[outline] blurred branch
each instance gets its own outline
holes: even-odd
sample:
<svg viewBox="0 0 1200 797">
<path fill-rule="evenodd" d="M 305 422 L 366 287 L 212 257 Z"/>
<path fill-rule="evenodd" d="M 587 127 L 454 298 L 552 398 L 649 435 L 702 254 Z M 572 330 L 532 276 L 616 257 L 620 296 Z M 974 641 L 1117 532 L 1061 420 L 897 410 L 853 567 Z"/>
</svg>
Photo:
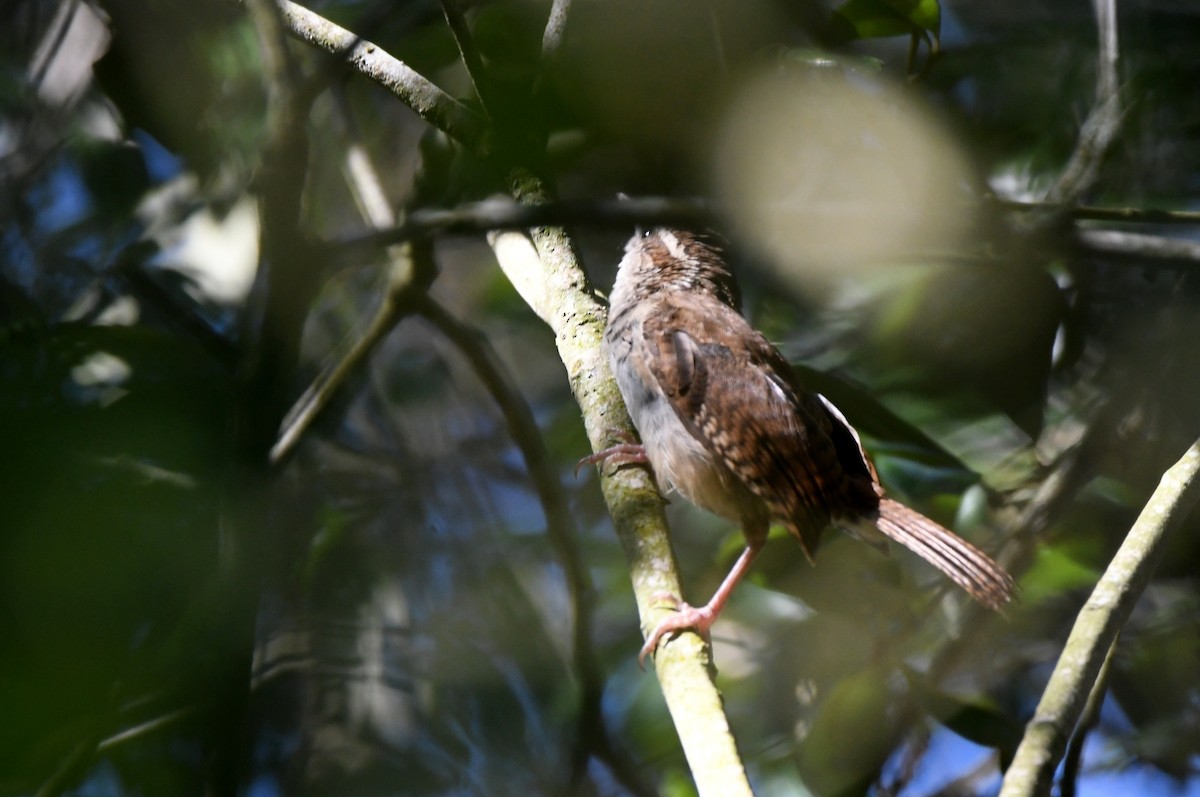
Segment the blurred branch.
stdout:
<svg viewBox="0 0 1200 797">
<path fill-rule="evenodd" d="M 1075 149 L 1057 180 L 1047 191 L 1043 198 L 1045 202 L 1054 205 L 1065 205 L 1073 203 L 1093 186 L 1098 178 L 1100 166 L 1119 130 L 1123 116 L 1118 79 L 1118 44 L 1116 0 L 1093 0 L 1098 31 L 1098 47 L 1096 71 L 1096 98 L 1092 109 L 1081 127 Z"/>
<path fill-rule="evenodd" d="M 1139 259 L 1170 260 L 1177 261 L 1200 262 L 1200 241 L 1190 239 L 1166 237 L 1136 233 L 1131 233 L 1108 230 L 1082 230 L 1077 233 L 1078 241 L 1082 248 L 1091 252 L 1107 256 L 1117 255 Z"/>
<path fill-rule="evenodd" d="M 703 200 L 662 197 L 548 202 L 543 205 L 529 205 L 499 198 L 464 204 L 447 209 L 429 208 L 413 210 L 403 222 L 393 228 L 342 239 L 332 243 L 339 257 L 351 257 L 392 243 L 445 233 L 484 232 L 501 229 L 515 230 L 544 226 L 564 226 L 582 223 L 628 229 L 639 224 L 685 225 L 710 223 L 713 219 L 711 205 Z"/>
<path fill-rule="evenodd" d="M 378 46 L 335 24 L 316 13 L 288 0 L 277 0 L 283 21 L 292 36 L 344 59 L 353 68 L 389 90 L 423 119 L 470 149 L 478 151 L 485 149 L 485 121 L 426 78 Z"/>
<path fill-rule="evenodd" d="M 205 740 L 205 791 L 215 797 L 232 797 L 246 785 L 253 755 L 248 744 L 254 719 L 250 699 L 252 665 L 257 636 L 258 609 L 268 564 L 277 558 L 280 527 L 275 521 L 269 455 L 298 367 L 303 326 L 321 277 L 319 254 L 302 232 L 302 209 L 309 163 L 308 114 L 314 94 L 300 89 L 303 83 L 290 53 L 279 11 L 273 0 L 245 0 L 262 57 L 267 99 L 265 133 L 253 189 L 259 199 L 260 229 L 260 258 L 252 296 L 242 317 L 243 360 L 239 365 L 237 406 L 233 432 L 234 456 L 223 483 L 222 597 L 227 600 L 225 628 L 230 642 L 230 661 L 222 663 L 218 692 L 212 699 L 217 715 Z"/>
<path fill-rule="evenodd" d="M 464 14 L 455 0 L 441 0 L 441 7 L 476 95 L 485 111 L 494 118 L 490 105 L 491 93 L 486 84 L 487 76 L 483 66 L 482 58 L 472 36 Z"/>
<path fill-rule="evenodd" d="M 400 320 L 413 311 L 412 299 L 421 292 L 414 289 L 410 269 L 393 263 L 388 266 L 389 276 L 378 308 L 363 332 L 331 365 L 322 371 L 296 401 L 285 417 L 277 439 L 271 449 L 269 457 L 272 466 L 279 466 L 292 454 L 303 435 L 336 395 L 341 386 L 355 373 L 375 348 Z"/>
<path fill-rule="evenodd" d="M 532 310 L 551 327 L 593 450 L 598 451 L 612 444 L 619 435 L 634 432 L 600 347 L 606 312 L 585 277 L 570 237 L 559 227 L 534 227 L 528 234 L 491 232 L 488 237 L 503 271 Z M 699 794 L 733 797 L 752 793 L 713 679 L 709 649 L 696 634 L 686 632 L 661 649 L 654 659 L 659 680 Z M 629 565 L 644 634 L 669 611 L 656 605 L 657 594 L 682 594 L 658 489 L 647 470 L 639 468 L 624 468 L 611 475 L 600 474 L 601 487 Z M 546 188 L 536 176 L 517 170 L 511 178 L 513 195 L 524 204 L 540 204 L 548 201 Z"/>
<path fill-rule="evenodd" d="M 1184 519 L 1200 495 L 1200 439 L 1166 473 L 1082 609 L 1005 778 L 1000 797 L 1031 797 L 1049 794 L 1054 772 L 1067 742 L 1081 714 L 1089 692 L 1097 678 L 1106 652 L 1147 584 L 1169 532 Z"/>
<path fill-rule="evenodd" d="M 1127 207 L 1107 207 L 1084 205 L 1070 207 L 1065 211 L 1069 217 L 1077 221 L 1087 220 L 1170 225 L 1178 224 L 1189 225 L 1200 225 L 1200 211 L 1184 211 Z M 1049 206 L 1044 202 L 1021 201 L 989 196 L 989 200 L 1002 209 L 1017 212 L 1034 212 L 1048 210 Z"/>
<path fill-rule="evenodd" d="M 342 386 L 401 319 L 413 311 L 413 298 L 426 290 L 433 277 L 434 266 L 410 246 L 390 245 L 388 249 L 385 283 L 379 305 L 364 331 L 319 374 L 296 401 L 283 420 L 278 436 L 270 452 L 270 463 L 277 466 L 289 457 L 303 435 L 332 400 Z M 397 217 L 387 200 L 377 173 L 360 142 L 353 118 L 341 94 L 335 92 L 349 140 L 344 167 L 347 183 L 363 217 L 373 227 L 394 225 Z"/>
<path fill-rule="evenodd" d="M 403 241 L 441 234 L 524 228 L 536 226 L 586 225 L 627 229 L 636 226 L 702 226 L 714 224 L 724 215 L 722 206 L 704 198 L 649 197 L 599 200 L 570 200 L 530 206 L 499 198 L 464 204 L 451 208 L 425 208 L 411 211 L 400 225 L 338 240 L 330 243 L 338 260 L 348 261 L 381 247 Z M 1200 225 L 1200 212 L 1080 206 L 1063 210 L 1067 216 L 1076 220 L 1100 220 L 1133 223 Z M 1096 247 L 1133 253 L 1135 240 L 1151 256 L 1191 259 L 1191 251 L 1175 243 L 1180 240 L 1147 235 L 1123 239 L 1117 236 L 1133 235 L 1101 230 L 1082 230 L 1079 238 Z M 999 208 L 1016 212 L 1049 212 L 1057 207 L 1043 202 L 1022 202 L 992 199 Z M 796 213 L 811 212 L 830 213 L 829 207 L 796 208 Z M 1166 242 L 1155 250 L 1155 241 Z"/>
<path fill-rule="evenodd" d="M 64 759 L 54 773 L 41 784 L 34 797 L 58 797 L 78 780 L 84 773 L 93 760 L 96 753 L 96 741 L 91 738 L 78 744 Z"/>
<path fill-rule="evenodd" d="M 1099 721 L 1100 712 L 1108 687 L 1108 678 L 1112 661 L 1119 639 L 1119 632 L 1111 643 L 1089 695 L 1077 727 L 1068 744 L 1064 758 L 1062 774 L 1059 783 L 1059 797 L 1075 797 L 1085 743 L 1090 732 Z"/>
<path fill-rule="evenodd" d="M 636 768 L 613 744 L 604 722 L 601 704 L 605 682 L 597 665 L 592 636 L 595 595 L 589 572 L 575 543 L 578 532 L 555 467 L 548 457 L 539 428 L 530 407 L 486 340 L 476 329 L 458 320 L 427 294 L 418 299 L 417 311 L 451 342 L 467 360 L 498 406 L 522 455 L 545 515 L 548 535 L 563 567 L 571 598 L 573 623 L 572 656 L 574 670 L 580 682 L 581 700 L 577 745 L 572 768 L 572 783 L 576 784 L 586 771 L 590 743 L 599 758 L 607 762 L 620 780 L 633 794 L 648 795 L 654 792 L 641 781 Z"/>
<path fill-rule="evenodd" d="M 571 0 L 553 0 L 543 35 L 541 53 L 542 64 L 553 63 L 558 56 L 565 38 L 566 25 L 570 10 Z"/>
</svg>

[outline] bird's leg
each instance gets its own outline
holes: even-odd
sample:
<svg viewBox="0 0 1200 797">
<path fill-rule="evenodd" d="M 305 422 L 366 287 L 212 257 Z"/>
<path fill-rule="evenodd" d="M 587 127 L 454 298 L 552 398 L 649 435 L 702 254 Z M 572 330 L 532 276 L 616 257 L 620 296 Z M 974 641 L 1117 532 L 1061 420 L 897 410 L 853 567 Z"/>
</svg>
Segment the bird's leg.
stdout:
<svg viewBox="0 0 1200 797">
<path fill-rule="evenodd" d="M 659 642 L 664 636 L 685 630 L 694 630 L 708 642 L 710 628 L 722 610 L 736 586 L 748 570 L 765 542 L 765 536 L 750 541 L 721 584 L 704 607 L 693 607 L 672 595 L 660 596 L 674 603 L 678 613 L 663 620 L 647 638 L 638 656 L 639 666 L 644 668 L 644 660 L 656 651 Z"/>
<path fill-rule="evenodd" d="M 631 437 L 625 434 L 617 434 L 618 438 L 623 440 L 623 442 L 600 451 L 579 460 L 576 465 L 574 472 L 577 477 L 583 466 L 612 461 L 618 466 L 628 464 L 644 464 L 649 462 L 644 447 L 641 443 L 633 443 Z"/>
</svg>

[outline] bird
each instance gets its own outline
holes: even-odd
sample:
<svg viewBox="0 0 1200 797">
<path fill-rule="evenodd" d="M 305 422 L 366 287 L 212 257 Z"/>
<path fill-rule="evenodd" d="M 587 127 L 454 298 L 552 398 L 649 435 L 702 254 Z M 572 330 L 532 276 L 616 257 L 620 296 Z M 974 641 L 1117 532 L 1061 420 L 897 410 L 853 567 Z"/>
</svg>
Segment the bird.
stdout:
<svg viewBox="0 0 1200 797">
<path fill-rule="evenodd" d="M 889 538 L 912 550 L 987 607 L 998 610 L 1015 595 L 1012 576 L 984 552 L 926 516 L 887 496 L 855 429 L 832 403 L 817 392 L 806 390 L 783 355 L 741 315 L 739 290 L 720 240 L 713 234 L 661 227 L 635 234 L 627 243 L 610 296 L 602 346 L 641 443 L 621 442 L 583 459 L 580 463 L 649 464 L 663 493 L 674 492 L 701 508 L 740 524 L 745 548 L 708 602 L 696 608 L 675 596 L 664 596 L 677 610 L 651 630 L 639 654 L 639 665 L 656 652 L 661 640 L 689 628 L 705 636 L 765 544 L 772 520 L 783 525 L 812 564 L 823 529 L 832 525 L 868 542 L 885 545 Z"/>
</svg>

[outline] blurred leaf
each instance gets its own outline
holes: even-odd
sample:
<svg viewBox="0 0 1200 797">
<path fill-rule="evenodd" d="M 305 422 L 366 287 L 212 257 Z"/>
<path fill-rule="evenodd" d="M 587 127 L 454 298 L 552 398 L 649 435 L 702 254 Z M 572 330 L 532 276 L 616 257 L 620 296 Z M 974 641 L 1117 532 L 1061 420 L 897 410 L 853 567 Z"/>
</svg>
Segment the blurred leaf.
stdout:
<svg viewBox="0 0 1200 797">
<path fill-rule="evenodd" d="M 113 218 L 128 217 L 150 186 L 149 177 L 140 149 L 129 143 L 92 140 L 76 149 L 85 182 L 99 212 Z"/>
<path fill-rule="evenodd" d="M 799 763 L 803 779 L 815 793 L 831 797 L 865 794 L 870 785 L 876 780 L 895 743 L 897 728 L 894 706 L 895 696 L 889 685 L 891 670 L 884 667 L 870 667 L 839 680 L 821 704 L 799 749 Z"/>
<path fill-rule="evenodd" d="M 1136 731 L 1123 745 L 1139 756 L 1173 777 L 1183 779 L 1191 773 L 1200 741 L 1200 682 L 1196 679 L 1200 668 L 1200 598 L 1181 581 L 1173 580 L 1167 583 L 1151 584 L 1122 632 L 1110 678 L 1111 693 Z"/>
<path fill-rule="evenodd" d="M 1024 733 L 1024 725 L 998 708 L 992 701 L 981 695 L 965 697 L 946 692 L 929 682 L 925 675 L 905 666 L 903 671 L 918 702 L 926 713 L 963 738 L 982 746 L 994 748 L 1000 751 L 1002 769 L 1010 761 Z"/>
<path fill-rule="evenodd" d="M 940 34 L 941 10 L 939 0 L 849 0 L 834 10 L 834 33 L 846 39 L 885 37 L 911 34 L 915 31 L 929 31 L 936 40 Z"/>
<path fill-rule="evenodd" d="M 928 392 L 973 395 L 1007 414 L 1027 434 L 1035 440 L 1042 426 L 1055 338 L 1067 308 L 1066 299 L 1051 274 L 1016 262 L 1001 262 L 984 266 L 936 267 L 879 296 L 878 314 L 872 337 L 877 350 L 867 353 L 877 361 L 881 371 L 894 375 L 906 389 Z"/>
<path fill-rule="evenodd" d="M 128 128 L 141 127 L 170 150 L 185 156 L 189 167 L 208 177 L 221 163 L 228 165 L 234 152 L 254 147 L 263 115 L 241 113 L 244 103 L 262 104 L 261 90 L 255 68 L 257 45 L 238 8 L 215 0 L 195 0 L 182 5 L 161 0 L 105 0 L 103 5 L 110 18 L 114 35 L 108 52 L 94 67 L 100 86 L 117 107 Z"/>
<path fill-rule="evenodd" d="M 346 540 L 348 520 L 344 513 L 333 507 L 326 507 L 321 514 L 317 530 L 310 539 L 308 552 L 302 561 L 302 568 L 299 581 L 307 592 L 312 590 L 322 569 L 326 567 L 331 557 Z"/>
<path fill-rule="evenodd" d="M 1033 607 L 1048 600 L 1057 599 L 1070 592 L 1093 586 L 1099 578 L 1099 572 L 1077 560 L 1063 546 L 1043 545 L 1036 550 L 1034 562 L 1020 578 L 1021 602 Z"/>
<path fill-rule="evenodd" d="M 821 393 L 842 412 L 856 430 L 886 444 L 888 450 L 932 467 L 968 472 L 964 464 L 921 430 L 891 411 L 864 387 L 849 379 L 833 373 L 821 371 L 804 365 L 796 364 L 792 368 L 798 382 L 807 390 Z"/>
<path fill-rule="evenodd" d="M 38 744 L 52 730 L 78 722 L 107 724 L 107 712 L 128 696 L 118 687 L 135 657 L 164 642 L 217 564 L 217 480 L 228 418 L 230 377 L 191 341 L 146 328 L 63 326 L 0 342 L 0 380 L 12 388 L 0 393 L 0 438 L 6 443 L 0 473 L 7 532 L 0 540 L 0 614 L 6 617 L 6 637 L 20 654 L 0 661 L 0 702 L 7 710 L 0 746 L 9 751 L 0 778 L 13 766 L 40 766 L 26 746 Z M 134 683 L 149 692 L 172 688 L 187 679 L 175 668 Z M 58 737 L 57 743 L 71 748 L 78 742 Z M 52 759 L 64 750 L 43 750 Z"/>
</svg>

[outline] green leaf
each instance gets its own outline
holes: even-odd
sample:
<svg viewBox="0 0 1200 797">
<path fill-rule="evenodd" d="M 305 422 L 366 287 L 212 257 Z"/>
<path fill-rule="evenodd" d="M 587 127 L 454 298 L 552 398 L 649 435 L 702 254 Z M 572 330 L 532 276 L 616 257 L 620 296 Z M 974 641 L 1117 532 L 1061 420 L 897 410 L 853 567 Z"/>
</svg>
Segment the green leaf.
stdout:
<svg viewBox="0 0 1200 797">
<path fill-rule="evenodd" d="M 903 671 L 912 689 L 912 693 L 925 712 L 944 726 L 965 739 L 979 745 L 999 749 L 1003 766 L 1010 760 L 1023 735 L 1023 725 L 1001 710 L 989 699 L 981 695 L 962 696 L 943 691 L 930 683 L 924 675 L 906 667 Z"/>
<path fill-rule="evenodd" d="M 1041 546 L 1037 551 L 1034 563 L 1021 578 L 1021 601 L 1027 606 L 1033 606 L 1066 592 L 1094 585 L 1099 577 L 1099 573 L 1076 559 L 1066 550 L 1060 546 Z"/>
<path fill-rule="evenodd" d="M 849 0 L 833 12 L 834 33 L 846 39 L 887 37 L 912 34 L 921 31 L 929 31 L 936 39 L 940 33 L 940 3 L 936 0 Z"/>
<path fill-rule="evenodd" d="M 858 432 L 886 444 L 888 450 L 931 467 L 965 472 L 969 470 L 961 461 L 917 427 L 900 417 L 872 395 L 864 386 L 846 377 L 830 372 L 822 371 L 797 363 L 792 369 L 799 383 L 807 390 L 820 393 L 838 408 Z"/>
<path fill-rule="evenodd" d="M 842 795 L 863 793 L 876 778 L 893 747 L 896 730 L 895 716 L 890 710 L 894 697 L 888 684 L 890 669 L 873 666 L 842 679 L 823 701 L 814 718 L 799 751 L 799 763 L 804 780 L 816 794 Z"/>
</svg>

